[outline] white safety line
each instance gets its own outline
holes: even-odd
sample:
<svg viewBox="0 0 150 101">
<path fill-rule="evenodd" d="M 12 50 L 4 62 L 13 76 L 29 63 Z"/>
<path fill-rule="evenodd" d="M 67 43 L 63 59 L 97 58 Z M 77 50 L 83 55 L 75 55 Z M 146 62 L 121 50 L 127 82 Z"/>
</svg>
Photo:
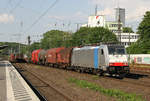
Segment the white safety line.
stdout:
<svg viewBox="0 0 150 101">
<path fill-rule="evenodd" d="M 10 66 L 8 66 L 6 65 L 6 73 L 7 87 L 7 101 L 15 101 L 15 98 L 12 85 L 11 79 L 15 80 L 16 77 L 21 83 L 22 86 L 23 84 L 23 86 L 26 90 L 30 97 L 31 98 L 30 101 L 41 101 L 39 99 L 32 90 L 22 77 L 12 65 Z M 6 61 L 6 64 L 10 64 L 12 64 L 10 62 Z"/>
<path fill-rule="evenodd" d="M 15 101 L 14 96 L 13 89 L 12 88 L 12 84 L 10 78 L 9 72 L 10 72 L 9 68 L 11 67 L 7 66 L 8 62 L 5 61 L 6 73 L 6 81 L 7 95 L 7 101 Z"/>
</svg>

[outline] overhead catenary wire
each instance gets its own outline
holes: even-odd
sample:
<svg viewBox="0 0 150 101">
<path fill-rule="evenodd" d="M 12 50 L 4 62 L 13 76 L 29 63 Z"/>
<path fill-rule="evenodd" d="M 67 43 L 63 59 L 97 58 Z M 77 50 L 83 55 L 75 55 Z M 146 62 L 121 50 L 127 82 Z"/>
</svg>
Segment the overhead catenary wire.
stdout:
<svg viewBox="0 0 150 101">
<path fill-rule="evenodd" d="M 13 13 L 17 7 L 21 4 L 23 0 L 19 0 L 15 6 L 9 11 L 9 13 Z"/>
<path fill-rule="evenodd" d="M 28 31 L 32 29 L 38 22 L 48 11 L 56 5 L 59 0 L 56 0 L 55 2 L 48 7 L 49 8 L 44 11 L 46 12 L 44 12 L 32 23 L 26 31 Z"/>
</svg>

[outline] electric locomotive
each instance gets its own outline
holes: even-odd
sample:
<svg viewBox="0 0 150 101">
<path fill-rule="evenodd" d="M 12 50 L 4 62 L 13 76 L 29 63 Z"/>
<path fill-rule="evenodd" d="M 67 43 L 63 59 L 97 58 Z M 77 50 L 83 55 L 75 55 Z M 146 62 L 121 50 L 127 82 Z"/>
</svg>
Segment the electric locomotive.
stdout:
<svg viewBox="0 0 150 101">
<path fill-rule="evenodd" d="M 86 70 L 93 71 L 102 75 L 105 73 L 109 74 L 110 75 L 115 75 L 122 78 L 128 73 L 129 73 L 128 57 L 127 56 L 125 48 L 123 45 L 113 44 L 101 44 L 103 45 L 95 46 L 87 46 L 79 48 L 74 48 L 72 54 L 71 60 L 71 64 L 72 66 L 80 68 L 80 70 Z"/>
</svg>

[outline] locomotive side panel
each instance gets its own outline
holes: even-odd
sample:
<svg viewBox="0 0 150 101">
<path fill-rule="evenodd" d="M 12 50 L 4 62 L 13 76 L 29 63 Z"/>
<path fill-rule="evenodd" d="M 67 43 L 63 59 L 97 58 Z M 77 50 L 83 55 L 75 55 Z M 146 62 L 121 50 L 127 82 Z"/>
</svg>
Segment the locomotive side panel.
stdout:
<svg viewBox="0 0 150 101">
<path fill-rule="evenodd" d="M 91 68 L 96 68 L 96 70 L 99 66 L 99 62 L 98 58 L 99 60 L 98 53 L 99 55 L 98 47 L 88 47 L 86 48 L 75 48 L 73 51 L 72 56 L 72 60 L 71 58 L 72 64 L 73 66 L 77 66 Z"/>
</svg>

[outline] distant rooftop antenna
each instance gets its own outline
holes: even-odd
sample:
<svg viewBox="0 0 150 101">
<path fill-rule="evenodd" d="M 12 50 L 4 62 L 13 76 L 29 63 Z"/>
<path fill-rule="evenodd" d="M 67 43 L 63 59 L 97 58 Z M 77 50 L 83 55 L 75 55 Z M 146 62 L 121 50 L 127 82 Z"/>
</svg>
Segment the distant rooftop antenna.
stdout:
<svg viewBox="0 0 150 101">
<path fill-rule="evenodd" d="M 119 0 L 118 1 L 118 6 L 117 4 L 118 8 L 117 6 L 118 14 L 118 33 L 120 45 L 121 43 L 121 17 L 120 13 Z"/>
<path fill-rule="evenodd" d="M 97 11 L 98 7 L 96 3 L 95 10 L 95 16 L 97 16 Z"/>
</svg>

